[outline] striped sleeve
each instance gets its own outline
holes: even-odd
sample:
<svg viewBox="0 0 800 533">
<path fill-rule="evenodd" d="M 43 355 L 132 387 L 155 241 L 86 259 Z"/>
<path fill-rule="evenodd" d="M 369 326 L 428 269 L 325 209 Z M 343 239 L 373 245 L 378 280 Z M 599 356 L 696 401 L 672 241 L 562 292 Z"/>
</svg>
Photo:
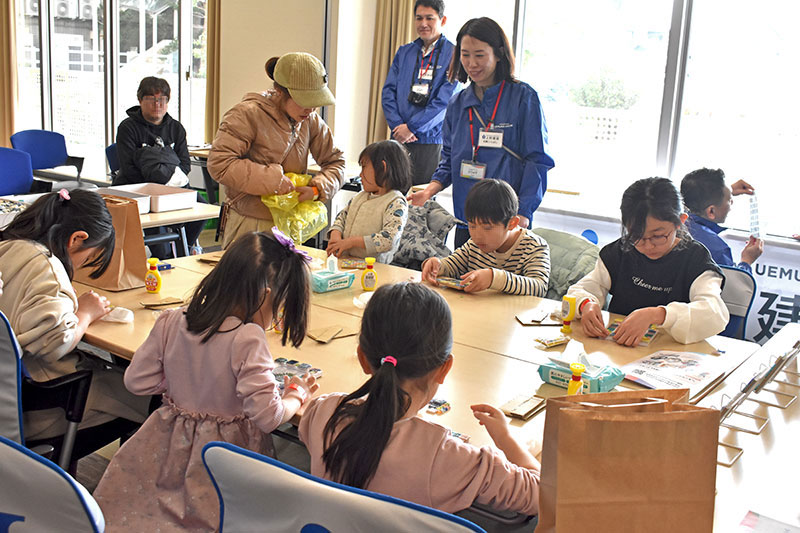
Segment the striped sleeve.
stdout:
<svg viewBox="0 0 800 533">
<path fill-rule="evenodd" d="M 480 251 L 470 239 L 469 241 L 454 251 L 454 253 L 447 257 L 442 259 L 439 271 L 439 275 L 443 277 L 452 277 L 457 278 L 475 269 L 471 264 L 475 258 L 475 252 L 480 255 Z M 488 267 L 479 267 L 483 269 Z"/>
<path fill-rule="evenodd" d="M 549 247 L 544 240 L 532 233 L 527 233 L 504 263 L 493 268 L 493 281 L 490 288 L 511 294 L 544 297 L 547 292 L 549 282 L 550 266 Z"/>
</svg>

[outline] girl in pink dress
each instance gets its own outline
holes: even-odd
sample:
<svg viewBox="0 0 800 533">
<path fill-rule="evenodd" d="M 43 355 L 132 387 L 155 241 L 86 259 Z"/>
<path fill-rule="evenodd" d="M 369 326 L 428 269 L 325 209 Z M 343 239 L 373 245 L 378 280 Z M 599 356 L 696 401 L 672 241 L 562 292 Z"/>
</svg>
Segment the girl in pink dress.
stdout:
<svg viewBox="0 0 800 533">
<path fill-rule="evenodd" d="M 318 388 L 311 376 L 287 378 L 283 396 L 272 372 L 274 365 L 264 336 L 279 308 L 283 308 L 284 330 L 281 342 L 299 346 L 305 336 L 309 303 L 308 256 L 294 248 L 292 241 L 273 228 L 275 236 L 252 232 L 241 237 L 228 250 L 213 271 L 199 284 L 187 308 L 163 311 L 148 338 L 136 352 L 125 374 L 125 385 L 131 392 L 141 395 L 163 394 L 163 405 L 148 418 L 138 432 L 121 447 L 112 460 L 94 494 L 104 513 L 107 531 L 214 531 L 219 525 L 219 506 L 216 492 L 200 458 L 203 446 L 210 441 L 225 441 L 266 455 L 274 455 L 270 432 L 293 416 L 305 399 Z"/>
<path fill-rule="evenodd" d="M 488 447 L 478 448 L 453 437 L 447 429 L 416 416 L 433 397 L 453 365 L 451 314 L 446 302 L 439 294 L 421 284 L 401 283 L 383 286 L 376 291 L 364 311 L 357 353 L 361 368 L 371 377 L 355 393 L 324 395 L 310 402 L 301 419 L 298 433 L 310 452 L 312 474 L 345 484 L 386 494 L 452 513 L 468 507 L 475 501 L 495 507 L 533 515 L 538 513 L 539 463 L 511 437 L 503 413 L 492 406 L 481 404 L 471 406 L 474 415 L 487 430 L 502 454 Z"/>
</svg>

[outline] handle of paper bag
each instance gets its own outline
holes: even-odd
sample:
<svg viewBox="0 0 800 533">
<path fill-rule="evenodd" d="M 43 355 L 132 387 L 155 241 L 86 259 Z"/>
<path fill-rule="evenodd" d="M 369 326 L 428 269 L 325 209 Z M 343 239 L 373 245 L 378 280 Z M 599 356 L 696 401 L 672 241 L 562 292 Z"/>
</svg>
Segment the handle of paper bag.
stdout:
<svg viewBox="0 0 800 533">
<path fill-rule="evenodd" d="M 594 407 L 608 408 L 610 409 L 623 407 L 627 408 L 631 407 L 652 405 L 668 403 L 668 400 L 663 398 L 654 398 L 646 397 L 640 401 L 633 403 L 627 403 L 605 404 L 590 402 L 578 402 L 578 404 L 587 407 L 596 408 Z"/>
</svg>

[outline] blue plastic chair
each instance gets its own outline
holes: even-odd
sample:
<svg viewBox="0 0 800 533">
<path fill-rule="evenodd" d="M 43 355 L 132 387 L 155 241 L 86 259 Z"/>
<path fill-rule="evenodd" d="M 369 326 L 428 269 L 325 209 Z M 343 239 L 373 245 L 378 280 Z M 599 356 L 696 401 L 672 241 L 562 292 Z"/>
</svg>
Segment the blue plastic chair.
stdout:
<svg viewBox="0 0 800 533">
<path fill-rule="evenodd" d="M 747 326 L 747 318 L 754 299 L 757 287 L 756 281 L 750 272 L 739 268 L 728 266 L 720 266 L 725 280 L 721 296 L 730 314 L 729 323 L 721 335 L 733 338 L 744 339 L 746 334 Z"/>
<path fill-rule="evenodd" d="M 121 167 L 119 160 L 117 147 L 116 143 L 111 143 L 105 150 L 106 156 L 108 163 L 110 171 L 114 174 L 119 171 Z"/>
<path fill-rule="evenodd" d="M 303 533 L 337 531 L 380 531 L 473 532 L 486 532 L 475 524 L 457 516 L 385 495 L 351 487 L 318 478 L 275 460 L 227 443 L 212 442 L 203 447 L 203 460 L 220 499 L 220 531 L 298 531 Z"/>
<path fill-rule="evenodd" d="M 104 517 L 97 503 L 85 488 L 57 465 L 7 438 L 0 436 L 0 504 L 0 531 L 27 532 L 49 531 L 70 532 L 103 532 L 105 527 Z"/>
<path fill-rule="evenodd" d="M 581 234 L 583 237 L 593 244 L 597 245 L 598 243 L 598 236 L 596 232 L 594 230 L 590 229 L 585 229 Z"/>
<path fill-rule="evenodd" d="M 25 194 L 30 192 L 33 181 L 31 158 L 29 154 L 24 151 L 0 147 L 0 195 Z"/>
<path fill-rule="evenodd" d="M 54 168 L 60 166 L 74 166 L 77 170 L 77 180 L 80 184 L 80 176 L 85 158 L 69 156 L 67 152 L 65 139 L 63 135 L 59 133 L 45 130 L 24 130 L 15 133 L 10 138 L 13 147 L 30 154 L 32 167 L 34 170 Z"/>
</svg>

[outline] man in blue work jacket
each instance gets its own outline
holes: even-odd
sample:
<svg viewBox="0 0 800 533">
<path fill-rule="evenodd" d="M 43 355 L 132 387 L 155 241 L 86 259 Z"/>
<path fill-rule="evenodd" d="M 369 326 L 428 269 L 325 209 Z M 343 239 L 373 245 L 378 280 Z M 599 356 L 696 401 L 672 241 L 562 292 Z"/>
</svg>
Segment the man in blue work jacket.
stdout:
<svg viewBox="0 0 800 533">
<path fill-rule="evenodd" d="M 448 82 L 447 71 L 455 46 L 441 34 L 442 26 L 446 23 L 443 0 L 415 0 L 415 29 L 420 38 L 399 48 L 394 59 L 382 91 L 382 105 L 387 122 L 392 131 L 392 137 L 405 145 L 411 157 L 413 168 L 413 184 L 428 183 L 438 164 L 442 146 L 442 125 L 448 101 L 458 86 L 458 82 Z"/>
</svg>

